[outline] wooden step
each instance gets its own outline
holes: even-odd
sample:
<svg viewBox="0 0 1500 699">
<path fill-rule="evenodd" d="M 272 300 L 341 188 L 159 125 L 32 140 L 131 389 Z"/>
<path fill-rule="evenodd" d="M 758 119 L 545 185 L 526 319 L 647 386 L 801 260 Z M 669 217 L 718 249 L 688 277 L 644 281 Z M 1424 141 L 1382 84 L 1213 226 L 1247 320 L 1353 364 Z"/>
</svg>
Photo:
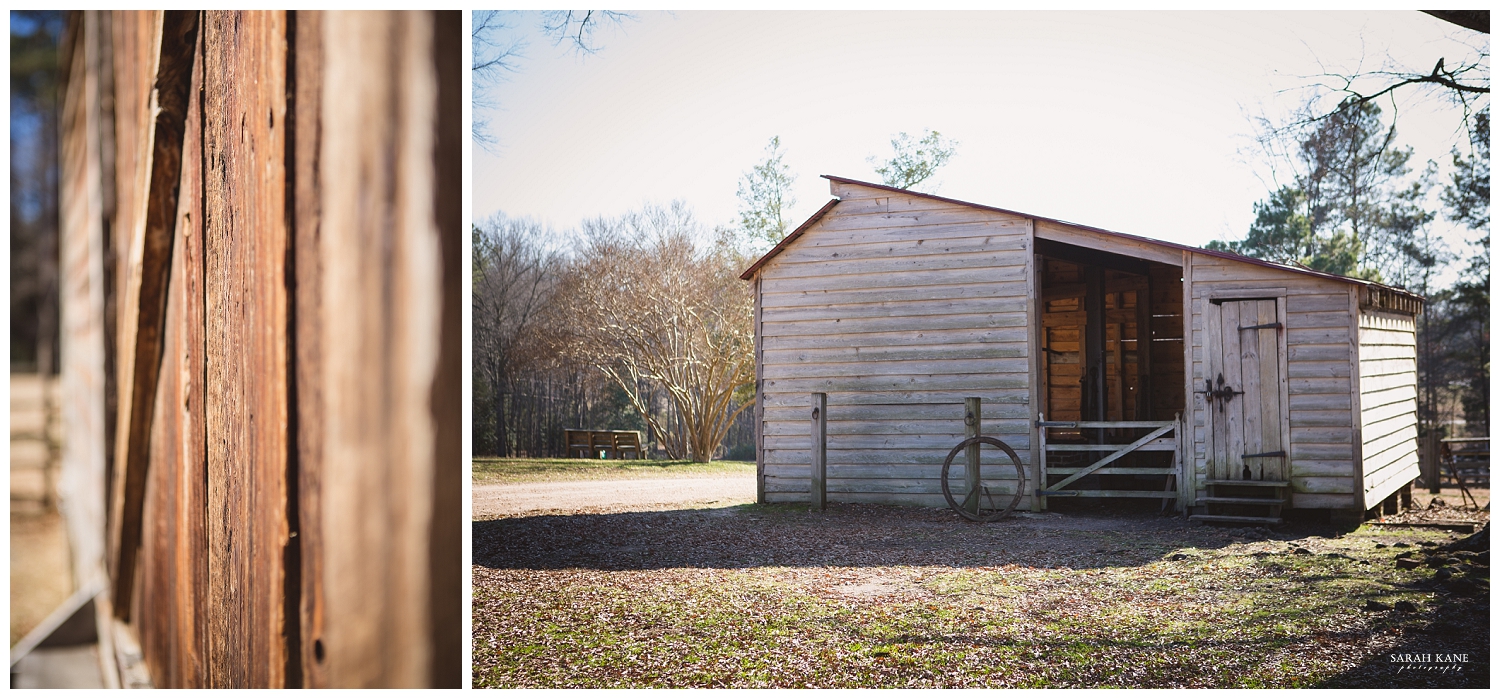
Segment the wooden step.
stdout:
<svg viewBox="0 0 1500 699">
<path fill-rule="evenodd" d="M 1189 517 L 1189 520 L 1211 522 L 1253 523 L 1270 524 L 1281 524 L 1282 520 L 1278 517 L 1261 517 L 1218 515 L 1205 514 L 1203 515 L 1193 515 Z"/>
<path fill-rule="evenodd" d="M 1207 480 L 1202 482 L 1206 485 L 1233 486 L 1262 487 L 1286 487 L 1291 484 L 1287 481 L 1263 481 L 1241 480 Z"/>
<path fill-rule="evenodd" d="M 1249 498 L 1235 497 L 1216 496 L 1210 497 L 1198 498 L 1199 502 L 1244 505 L 1285 505 L 1286 501 L 1281 499 L 1273 498 Z"/>
</svg>

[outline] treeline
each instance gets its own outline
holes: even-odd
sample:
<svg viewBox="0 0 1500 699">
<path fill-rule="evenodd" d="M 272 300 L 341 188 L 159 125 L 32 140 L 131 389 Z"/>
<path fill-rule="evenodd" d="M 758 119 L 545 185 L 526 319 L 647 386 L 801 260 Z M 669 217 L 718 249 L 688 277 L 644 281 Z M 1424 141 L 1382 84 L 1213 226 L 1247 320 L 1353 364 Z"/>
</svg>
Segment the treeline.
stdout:
<svg viewBox="0 0 1500 699">
<path fill-rule="evenodd" d="M 1255 220 L 1243 241 L 1213 241 L 1208 247 L 1403 287 L 1427 299 L 1417 323 L 1418 361 L 1418 420 L 1423 434 L 1436 431 L 1440 437 L 1487 436 L 1489 416 L 1489 107 L 1468 118 L 1469 147 L 1453 150 L 1447 176 L 1440 178 L 1438 164 L 1430 161 L 1421 170 L 1413 169 L 1411 148 L 1399 146 L 1395 125 L 1382 120 L 1381 109 L 1371 101 L 1350 99 L 1328 114 L 1308 113 L 1288 126 L 1264 129 L 1260 141 L 1290 173 L 1290 177 L 1254 207 Z M 1440 216 L 1473 232 L 1471 253 L 1461 254 L 1463 243 L 1436 235 L 1432 225 Z"/>
<path fill-rule="evenodd" d="M 715 240 L 681 203 L 675 204 L 585 222 L 579 230 L 557 233 L 528 220 L 495 216 L 473 228 L 473 431 L 475 455 L 550 457 L 565 455 L 564 429 L 630 429 L 644 432 L 655 456 L 678 459 L 754 458 L 751 296 L 737 275 L 749 261 L 732 244 Z"/>
</svg>

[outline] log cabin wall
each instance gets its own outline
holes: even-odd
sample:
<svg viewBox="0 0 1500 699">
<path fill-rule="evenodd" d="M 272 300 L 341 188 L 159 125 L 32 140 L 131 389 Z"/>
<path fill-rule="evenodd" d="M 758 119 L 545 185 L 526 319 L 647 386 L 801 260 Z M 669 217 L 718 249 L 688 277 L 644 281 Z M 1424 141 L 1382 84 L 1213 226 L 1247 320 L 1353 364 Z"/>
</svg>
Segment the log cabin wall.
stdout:
<svg viewBox="0 0 1500 699">
<path fill-rule="evenodd" d="M 771 502 L 808 501 L 810 481 L 810 393 L 827 393 L 827 485 L 829 501 L 945 505 L 937 475 L 948 450 L 965 438 L 964 398 L 982 397 L 984 432 L 1010 444 L 1028 466 L 1031 452 L 1030 311 L 1031 222 L 1026 218 L 836 181 L 832 192 L 842 200 L 789 247 L 759 271 L 760 426 L 764 500 Z M 1010 462 L 995 449 L 980 452 L 997 477 Z"/>
<path fill-rule="evenodd" d="M 456 13 L 180 12 L 89 12 L 73 16 L 67 45 L 62 176 L 65 345 L 70 467 L 66 497 L 109 515 L 80 519 L 74 539 L 107 563 L 113 611 L 137 642 L 156 686 L 457 686 L 461 678 L 460 260 L 461 17 Z M 113 181 L 118 203 L 108 212 L 98 191 Z M 98 137 L 112 122 L 113 144 Z"/>
</svg>

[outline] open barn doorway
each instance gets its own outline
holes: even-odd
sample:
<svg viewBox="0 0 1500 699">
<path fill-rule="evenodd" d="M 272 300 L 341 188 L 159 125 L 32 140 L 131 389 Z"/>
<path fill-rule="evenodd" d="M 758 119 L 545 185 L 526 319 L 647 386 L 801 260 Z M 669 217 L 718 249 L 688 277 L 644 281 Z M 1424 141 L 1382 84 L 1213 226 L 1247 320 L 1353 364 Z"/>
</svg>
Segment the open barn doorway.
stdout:
<svg viewBox="0 0 1500 699">
<path fill-rule="evenodd" d="M 1038 238 L 1036 242 L 1038 286 L 1041 407 L 1045 422 L 1055 426 L 1043 427 L 1048 487 L 1067 479 L 1109 453 L 1102 445 L 1124 445 L 1149 435 L 1153 429 L 1143 426 L 1104 428 L 1060 425 L 1056 423 L 1146 423 L 1176 420 L 1186 404 L 1182 275 L 1179 267 Z M 1120 457 L 1107 467 L 1068 484 L 1069 490 L 1122 496 L 1154 507 L 1161 503 L 1132 493 L 1172 492 L 1176 484 L 1166 472 L 1172 469 L 1175 447 L 1162 440 Z M 1048 509 L 1073 509 L 1072 503 L 1097 505 L 1097 498 L 1057 497 L 1048 499 Z"/>
</svg>

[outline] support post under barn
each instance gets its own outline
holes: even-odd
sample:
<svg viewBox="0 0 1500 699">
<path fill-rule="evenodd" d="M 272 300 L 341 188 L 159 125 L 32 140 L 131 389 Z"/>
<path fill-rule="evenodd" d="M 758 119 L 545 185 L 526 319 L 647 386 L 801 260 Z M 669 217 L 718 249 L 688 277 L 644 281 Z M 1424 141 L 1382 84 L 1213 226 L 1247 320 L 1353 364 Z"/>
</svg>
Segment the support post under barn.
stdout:
<svg viewBox="0 0 1500 699">
<path fill-rule="evenodd" d="M 826 417 L 827 397 L 825 393 L 812 393 L 811 405 L 812 457 L 810 487 L 810 503 L 812 509 L 822 510 L 826 508 L 826 456 L 827 424 Z"/>
</svg>

